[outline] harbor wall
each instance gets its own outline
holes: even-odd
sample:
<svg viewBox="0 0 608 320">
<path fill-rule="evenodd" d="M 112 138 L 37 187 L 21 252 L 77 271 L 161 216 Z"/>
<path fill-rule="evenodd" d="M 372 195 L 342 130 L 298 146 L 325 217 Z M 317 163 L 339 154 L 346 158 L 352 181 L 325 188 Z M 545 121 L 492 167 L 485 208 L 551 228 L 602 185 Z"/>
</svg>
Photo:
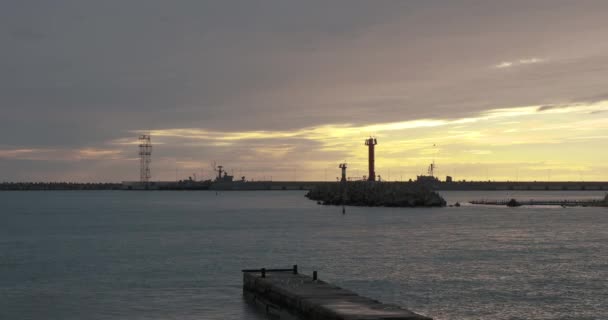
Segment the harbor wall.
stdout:
<svg viewBox="0 0 608 320">
<path fill-rule="evenodd" d="M 608 182 L 482 182 L 472 181 L 470 182 L 440 182 L 427 185 L 430 189 L 438 191 L 504 191 L 508 190 L 533 191 L 608 191 Z M 258 181 L 254 182 L 214 183 L 210 186 L 210 190 L 310 190 L 318 186 L 329 186 L 338 185 L 340 182 L 306 181 Z M 376 183 L 402 185 L 413 185 L 417 182 L 373 182 Z"/>
<path fill-rule="evenodd" d="M 465 182 L 439 182 L 428 185 L 430 188 L 439 191 L 489 191 L 514 190 L 527 191 L 608 191 L 608 182 L 540 182 L 490 182 L 469 181 Z M 209 181 L 202 182 L 150 182 L 147 190 L 243 190 L 311 190 L 314 186 L 333 185 L 338 182 L 314 181 L 264 181 L 230 182 L 213 183 Z M 139 181 L 126 181 L 122 183 L 71 183 L 49 182 L 8 182 L 0 183 L 0 191 L 56 190 L 146 190 Z M 415 182 L 375 182 L 377 183 L 410 184 Z"/>
</svg>

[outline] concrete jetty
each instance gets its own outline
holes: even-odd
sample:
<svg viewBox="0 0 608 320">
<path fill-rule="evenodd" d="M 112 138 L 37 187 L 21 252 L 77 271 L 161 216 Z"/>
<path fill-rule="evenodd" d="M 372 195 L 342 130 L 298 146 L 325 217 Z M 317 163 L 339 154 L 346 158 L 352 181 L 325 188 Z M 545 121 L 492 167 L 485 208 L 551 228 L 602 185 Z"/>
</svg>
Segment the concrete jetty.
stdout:
<svg viewBox="0 0 608 320">
<path fill-rule="evenodd" d="M 433 320 L 395 305 L 385 304 L 369 298 L 360 296 L 354 292 L 340 288 L 318 279 L 318 275 L 316 271 L 310 276 L 299 274 L 296 266 L 290 269 L 249 269 L 243 270 L 243 293 L 245 298 L 262 308 L 269 318 L 276 319 L 342 320 Z"/>
</svg>

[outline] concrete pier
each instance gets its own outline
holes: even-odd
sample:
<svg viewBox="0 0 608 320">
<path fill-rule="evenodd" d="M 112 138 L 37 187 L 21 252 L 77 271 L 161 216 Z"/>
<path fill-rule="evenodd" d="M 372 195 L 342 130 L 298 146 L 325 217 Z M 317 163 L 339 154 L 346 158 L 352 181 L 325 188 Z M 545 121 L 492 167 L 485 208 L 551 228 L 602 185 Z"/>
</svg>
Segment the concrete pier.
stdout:
<svg viewBox="0 0 608 320">
<path fill-rule="evenodd" d="M 246 299 L 258 305 L 271 319 L 299 319 L 322 320 L 389 320 L 433 320 L 395 305 L 385 304 L 372 299 L 360 296 L 353 292 L 330 284 L 318 279 L 316 270 L 312 277 L 304 275 L 298 273 L 296 265 L 293 269 L 255 269 L 243 270 L 243 294 Z"/>
</svg>

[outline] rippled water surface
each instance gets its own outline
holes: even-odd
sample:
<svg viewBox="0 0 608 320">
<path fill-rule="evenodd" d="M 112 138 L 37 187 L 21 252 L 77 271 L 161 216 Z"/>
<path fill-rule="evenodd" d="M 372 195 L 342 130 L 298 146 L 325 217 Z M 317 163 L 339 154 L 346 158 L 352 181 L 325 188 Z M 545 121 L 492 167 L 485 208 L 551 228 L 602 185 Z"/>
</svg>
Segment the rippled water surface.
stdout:
<svg viewBox="0 0 608 320">
<path fill-rule="evenodd" d="M 608 208 L 516 208 L 467 206 L 440 209 L 348 208 L 344 216 L 339 208 L 319 206 L 303 197 L 303 192 L 181 192 L 71 192 L 0 192 L 0 319 L 263 319 L 242 302 L 240 269 L 256 267 L 287 267 L 297 263 L 305 274 L 317 269 L 321 278 L 375 299 L 401 305 L 437 319 L 606 319 L 608 312 Z M 602 192 L 444 192 L 447 202 L 487 199 L 558 199 L 601 198 Z"/>
</svg>

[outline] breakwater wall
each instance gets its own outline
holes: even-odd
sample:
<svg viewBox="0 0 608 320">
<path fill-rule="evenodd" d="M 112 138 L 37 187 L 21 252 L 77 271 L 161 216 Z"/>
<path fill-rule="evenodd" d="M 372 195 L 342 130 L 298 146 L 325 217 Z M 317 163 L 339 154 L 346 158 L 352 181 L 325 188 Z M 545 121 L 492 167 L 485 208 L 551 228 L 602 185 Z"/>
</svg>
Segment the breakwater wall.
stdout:
<svg viewBox="0 0 608 320">
<path fill-rule="evenodd" d="M 608 191 L 608 182 L 485 182 L 471 181 L 469 182 L 440 182 L 429 185 L 430 189 L 441 191 L 493 191 L 510 190 L 533 191 Z M 245 190 L 311 190 L 314 186 L 333 185 L 338 184 L 337 182 L 317 181 L 255 181 L 224 183 L 216 183 L 208 181 L 191 183 L 193 182 L 150 182 L 148 190 Z M 53 190 L 140 190 L 144 189 L 139 182 L 107 183 L 79 183 L 57 182 L 2 182 L 0 186 L 0 191 Z M 401 184 L 412 184 L 416 182 L 378 182 L 376 183 Z"/>
<path fill-rule="evenodd" d="M 608 182 L 522 182 L 487 182 L 472 181 L 468 182 L 441 182 L 428 185 L 428 188 L 439 191 L 505 191 L 509 190 L 530 191 L 608 191 Z M 254 181 L 256 182 L 218 183 L 213 183 L 209 188 L 213 190 L 310 190 L 316 186 L 325 186 L 338 185 L 340 182 L 314 181 Z M 384 181 L 375 183 L 402 185 L 413 185 L 417 182 L 388 182 Z"/>
<path fill-rule="evenodd" d="M 506 200 L 480 200 L 470 201 L 469 203 L 477 205 L 483 205 L 506 206 L 512 207 L 525 206 L 551 206 L 574 207 L 608 207 L 608 194 L 603 199 L 589 200 L 528 200 L 522 201 L 514 199 Z"/>
<path fill-rule="evenodd" d="M 471 181 L 469 182 L 443 182 L 431 185 L 435 190 L 448 191 L 501 191 L 508 190 L 531 191 L 608 191 L 608 182 L 595 181 L 587 182 L 574 182 L 570 181 L 558 182 L 544 182 L 540 181 L 536 182 L 485 182 Z"/>
<path fill-rule="evenodd" d="M 83 183 L 61 182 L 7 182 L 5 183 L 0 183 L 0 191 L 37 191 L 60 190 L 122 190 L 122 183 Z"/>
<path fill-rule="evenodd" d="M 352 320 L 356 319 L 377 320 L 387 319 L 398 320 L 433 320 L 396 305 L 384 304 L 380 302 L 330 284 L 319 279 L 317 271 L 313 272 L 313 276 L 306 276 L 298 273 L 297 265 L 290 269 L 253 269 L 243 270 L 243 294 L 245 299 L 257 305 L 271 319 L 341 320 Z"/>
<path fill-rule="evenodd" d="M 266 190 L 310 190 L 315 186 L 321 184 L 335 184 L 335 182 L 302 181 L 301 182 L 293 181 L 249 181 L 245 182 L 220 182 L 211 184 L 210 189 L 213 190 L 239 190 L 243 191 Z"/>
</svg>

